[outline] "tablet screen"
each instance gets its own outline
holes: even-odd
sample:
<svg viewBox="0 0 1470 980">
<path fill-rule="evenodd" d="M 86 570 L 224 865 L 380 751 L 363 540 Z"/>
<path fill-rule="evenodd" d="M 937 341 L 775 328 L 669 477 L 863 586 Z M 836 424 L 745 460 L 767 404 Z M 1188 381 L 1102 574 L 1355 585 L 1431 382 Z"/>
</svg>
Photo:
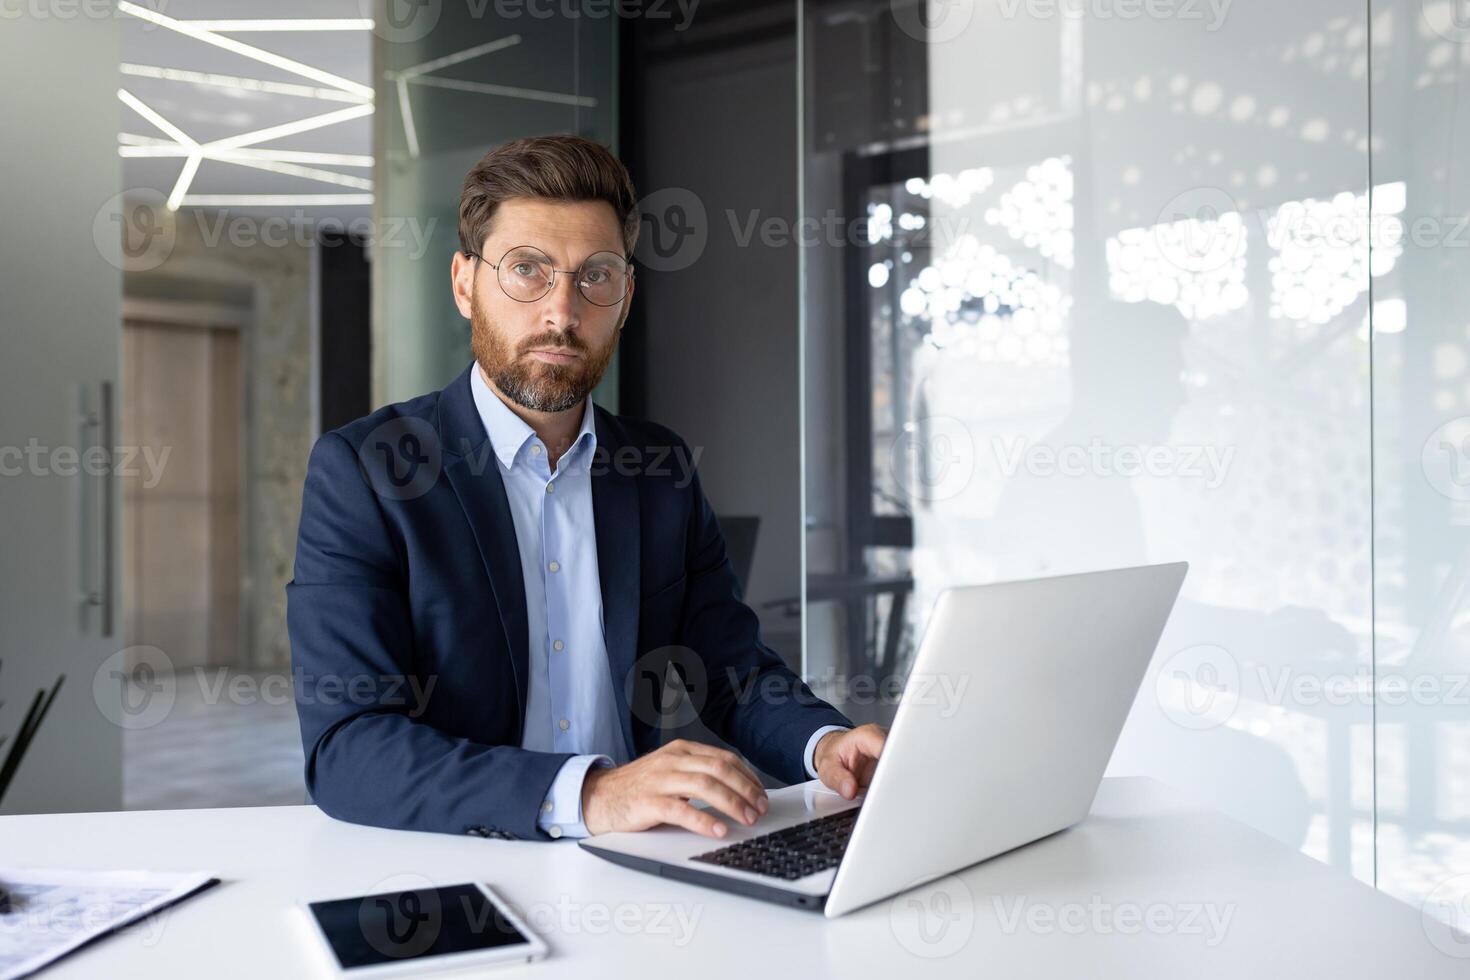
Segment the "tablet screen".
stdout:
<svg viewBox="0 0 1470 980">
<path fill-rule="evenodd" d="M 529 943 L 524 935 L 502 915 L 484 892 L 472 883 L 435 888 L 386 893 L 313 903 L 309 907 L 342 969 L 353 969 Z"/>
</svg>

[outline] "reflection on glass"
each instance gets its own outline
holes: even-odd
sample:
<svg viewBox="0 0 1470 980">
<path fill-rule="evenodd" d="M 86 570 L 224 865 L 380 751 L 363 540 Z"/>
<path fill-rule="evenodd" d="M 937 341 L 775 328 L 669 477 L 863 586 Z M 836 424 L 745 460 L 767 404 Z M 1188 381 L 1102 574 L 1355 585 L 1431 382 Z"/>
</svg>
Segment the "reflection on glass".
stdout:
<svg viewBox="0 0 1470 980">
<path fill-rule="evenodd" d="M 1465 192 L 1470 176 L 1462 149 L 1470 129 L 1470 105 L 1463 97 L 1470 51 L 1463 6 L 1442 0 L 1373 0 L 1373 192 L 1371 204 L 1374 455 L 1377 833 L 1377 885 L 1470 935 L 1470 579 L 1470 292 L 1464 283 L 1470 239 Z M 1447 952 L 1464 956 L 1470 946 L 1446 938 Z"/>
<path fill-rule="evenodd" d="M 1178 559 L 1192 562 L 1184 593 L 1132 712 L 1110 773 L 1151 775 L 1361 878 L 1391 886 L 1391 862 L 1422 869 L 1395 892 L 1422 902 L 1430 879 L 1466 865 L 1468 778 L 1446 763 L 1470 752 L 1465 723 L 1441 713 L 1384 724 L 1383 670 L 1411 660 L 1416 635 L 1428 629 L 1447 664 L 1466 548 L 1443 530 L 1470 520 L 1470 420 L 1426 450 L 1434 426 L 1470 417 L 1470 302 L 1414 338 L 1426 309 L 1453 306 L 1441 250 L 1421 259 L 1401 233 L 1427 174 L 1447 193 L 1446 160 L 1418 175 L 1369 155 L 1367 11 L 1329 0 L 1238 2 L 1215 28 L 1181 19 L 1086 20 L 979 2 L 964 32 L 924 39 L 876 14 L 852 30 L 853 7 L 806 2 L 804 214 L 853 216 L 866 232 L 845 244 L 804 250 L 808 597 L 806 671 L 816 681 L 853 674 L 903 675 L 935 595 L 948 585 Z M 1450 501 L 1423 479 L 1420 450 L 1444 454 Z M 979 637 L 976 660 L 1014 653 L 988 649 Z M 1432 499 L 1410 520 L 1407 500 Z"/>
</svg>

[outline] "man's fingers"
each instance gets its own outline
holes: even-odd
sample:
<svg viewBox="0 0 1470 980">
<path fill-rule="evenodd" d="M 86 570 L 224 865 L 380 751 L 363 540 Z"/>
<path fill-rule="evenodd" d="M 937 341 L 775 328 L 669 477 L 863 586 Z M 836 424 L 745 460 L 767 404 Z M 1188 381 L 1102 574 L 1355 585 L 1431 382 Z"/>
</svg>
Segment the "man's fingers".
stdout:
<svg viewBox="0 0 1470 980">
<path fill-rule="evenodd" d="M 739 755 L 724 749 L 685 740 L 676 740 L 676 744 L 680 744 L 683 759 L 687 761 L 693 758 L 723 760 L 744 773 L 751 783 L 759 789 L 764 797 L 765 792 L 757 774 Z"/>
<path fill-rule="evenodd" d="M 728 828 L 712 814 L 673 797 L 663 797 L 657 813 L 663 822 L 681 827 L 709 837 L 720 838 L 726 835 Z"/>
<path fill-rule="evenodd" d="M 680 760 L 680 768 L 687 772 L 697 772 L 717 779 L 736 792 L 759 813 L 764 813 L 769 806 L 765 790 L 744 766 L 734 761 L 704 755 L 689 755 Z"/>
<path fill-rule="evenodd" d="M 877 725 L 865 725 L 848 732 L 843 749 L 844 755 L 851 760 L 860 755 L 876 760 L 880 755 L 886 739 L 886 732 Z"/>
<path fill-rule="evenodd" d="M 696 797 L 717 808 L 742 825 L 752 825 L 759 816 L 759 811 L 750 803 L 715 777 L 701 773 L 679 771 L 669 774 L 660 791 L 687 798 Z"/>
<path fill-rule="evenodd" d="M 679 740 L 686 755 L 719 758 L 725 759 L 745 769 L 752 779 L 756 778 L 754 772 L 739 755 L 731 751 L 702 743 L 685 740 Z"/>
<path fill-rule="evenodd" d="M 857 782 L 852 772 L 840 760 L 833 760 L 819 774 L 823 783 L 838 793 L 846 799 L 851 800 L 856 796 Z"/>
</svg>

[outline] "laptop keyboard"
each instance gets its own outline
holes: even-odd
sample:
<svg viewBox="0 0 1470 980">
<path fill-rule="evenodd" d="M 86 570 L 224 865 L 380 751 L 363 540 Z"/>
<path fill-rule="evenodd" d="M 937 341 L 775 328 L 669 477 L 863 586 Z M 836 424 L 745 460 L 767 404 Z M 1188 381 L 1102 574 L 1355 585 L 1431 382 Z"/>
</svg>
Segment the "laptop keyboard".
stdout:
<svg viewBox="0 0 1470 980">
<path fill-rule="evenodd" d="M 858 807 L 731 844 L 696 856 L 692 860 L 787 880 L 795 880 L 836 866 L 844 853 L 858 813 Z"/>
</svg>

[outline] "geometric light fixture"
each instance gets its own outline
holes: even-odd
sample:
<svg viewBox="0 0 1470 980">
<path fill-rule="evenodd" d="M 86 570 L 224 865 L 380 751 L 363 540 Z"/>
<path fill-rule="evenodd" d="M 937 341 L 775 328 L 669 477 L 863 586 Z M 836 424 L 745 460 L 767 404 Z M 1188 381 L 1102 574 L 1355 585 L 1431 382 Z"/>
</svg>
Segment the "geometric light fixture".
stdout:
<svg viewBox="0 0 1470 980">
<path fill-rule="evenodd" d="M 372 205 L 374 195 L 368 194 L 324 194 L 320 195 L 300 194 L 246 194 L 224 195 L 192 195 L 185 198 L 182 204 L 193 207 L 236 208 L 241 207 L 295 207 Z"/>
<path fill-rule="evenodd" d="M 230 148 L 212 151 L 209 158 L 225 160 L 243 159 L 252 160 L 275 160 L 311 164 L 320 164 L 370 169 L 375 164 L 371 155 L 277 149 Z M 124 132 L 119 134 L 119 156 L 127 158 L 154 158 L 188 156 L 188 150 L 172 140 Z"/>
<path fill-rule="evenodd" d="M 117 11 L 317 83 L 312 85 L 130 63 L 121 66 L 125 75 L 234 89 L 350 103 L 347 108 L 205 143 L 196 141 L 126 89 L 119 89 L 119 98 L 170 138 L 166 140 L 120 133 L 119 155 L 126 157 L 183 157 L 184 164 L 166 205 L 171 210 L 195 204 L 275 205 L 288 200 L 348 204 L 362 203 L 362 195 L 188 195 L 188 190 L 203 160 L 213 160 L 369 190 L 372 181 L 310 165 L 320 163 L 360 167 L 363 157 L 280 150 L 243 151 L 253 145 L 373 114 L 373 88 L 226 35 L 234 33 L 298 31 L 371 31 L 371 19 L 276 18 L 272 19 L 188 20 L 173 18 L 126 0 L 119 0 Z M 394 83 L 409 153 L 416 159 L 421 151 L 408 88 L 412 84 L 511 98 L 590 108 L 598 104 L 594 97 L 436 76 L 435 72 L 521 43 L 520 35 L 511 35 L 387 74 Z"/>
<path fill-rule="evenodd" d="M 485 43 L 395 72 L 388 73 L 388 78 L 394 82 L 407 144 L 411 158 L 418 158 L 420 151 L 418 138 L 407 87 L 409 81 L 414 80 L 434 71 L 519 44 L 521 39 L 517 33 Z"/>
<path fill-rule="evenodd" d="M 595 107 L 598 101 L 593 97 L 514 86 L 509 86 L 440 77 L 432 74 L 445 68 L 520 44 L 521 38 L 517 33 L 386 74 L 387 78 L 394 82 L 407 148 L 412 159 L 420 155 L 420 146 L 408 86 L 415 84 L 503 97 L 583 107 Z"/>
<path fill-rule="evenodd" d="M 130 63 L 122 63 L 119 70 L 125 75 L 182 82 L 249 92 L 256 92 L 358 104 L 373 101 L 358 94 L 333 88 L 304 85 L 229 75 Z"/>
<path fill-rule="evenodd" d="M 128 90 L 119 88 L 118 95 L 121 101 L 173 139 L 171 155 L 184 155 L 185 163 L 165 206 L 174 212 L 185 203 L 189 187 L 202 161 L 208 159 L 259 169 L 270 170 L 371 191 L 372 185 L 369 179 L 322 169 L 301 166 L 276 154 L 261 156 L 239 156 L 236 152 L 253 144 L 317 129 L 373 113 L 372 105 L 355 106 L 206 143 L 197 142 Z M 135 147 L 120 147 L 121 154 Z M 352 202 L 338 201 L 334 203 L 362 203 L 355 198 Z M 198 199 L 187 201 L 197 205 Z"/>
<path fill-rule="evenodd" d="M 172 212 L 182 206 L 277 206 L 283 203 L 341 205 L 371 204 L 371 194 L 305 195 L 188 195 L 188 191 L 201 164 L 206 159 L 370 191 L 371 179 L 309 165 L 317 162 L 360 167 L 365 157 L 280 150 L 248 150 L 252 145 L 303 133 L 373 114 L 373 88 L 227 36 L 220 32 L 297 31 L 370 31 L 371 20 L 284 19 L 189 21 L 173 18 L 125 0 L 116 5 L 120 12 L 317 83 L 311 86 L 145 65 L 123 65 L 123 73 L 127 75 L 351 103 L 341 109 L 203 143 L 197 141 L 125 88 L 118 89 L 119 99 L 165 135 L 168 141 L 121 133 L 119 155 L 126 157 L 182 156 L 185 160 L 165 206 Z"/>
<path fill-rule="evenodd" d="M 182 24 L 207 31 L 232 33 L 249 32 L 321 32 L 344 31 L 371 31 L 374 22 L 369 18 L 342 18 L 338 19 L 316 18 L 284 19 L 182 20 Z"/>
<path fill-rule="evenodd" d="M 121 0 L 116 7 L 119 11 L 243 56 L 324 84 L 330 87 L 357 94 L 369 101 L 373 98 L 373 89 L 365 85 L 225 36 L 212 30 L 191 25 L 188 21 L 175 19 L 125 0 Z"/>
</svg>

